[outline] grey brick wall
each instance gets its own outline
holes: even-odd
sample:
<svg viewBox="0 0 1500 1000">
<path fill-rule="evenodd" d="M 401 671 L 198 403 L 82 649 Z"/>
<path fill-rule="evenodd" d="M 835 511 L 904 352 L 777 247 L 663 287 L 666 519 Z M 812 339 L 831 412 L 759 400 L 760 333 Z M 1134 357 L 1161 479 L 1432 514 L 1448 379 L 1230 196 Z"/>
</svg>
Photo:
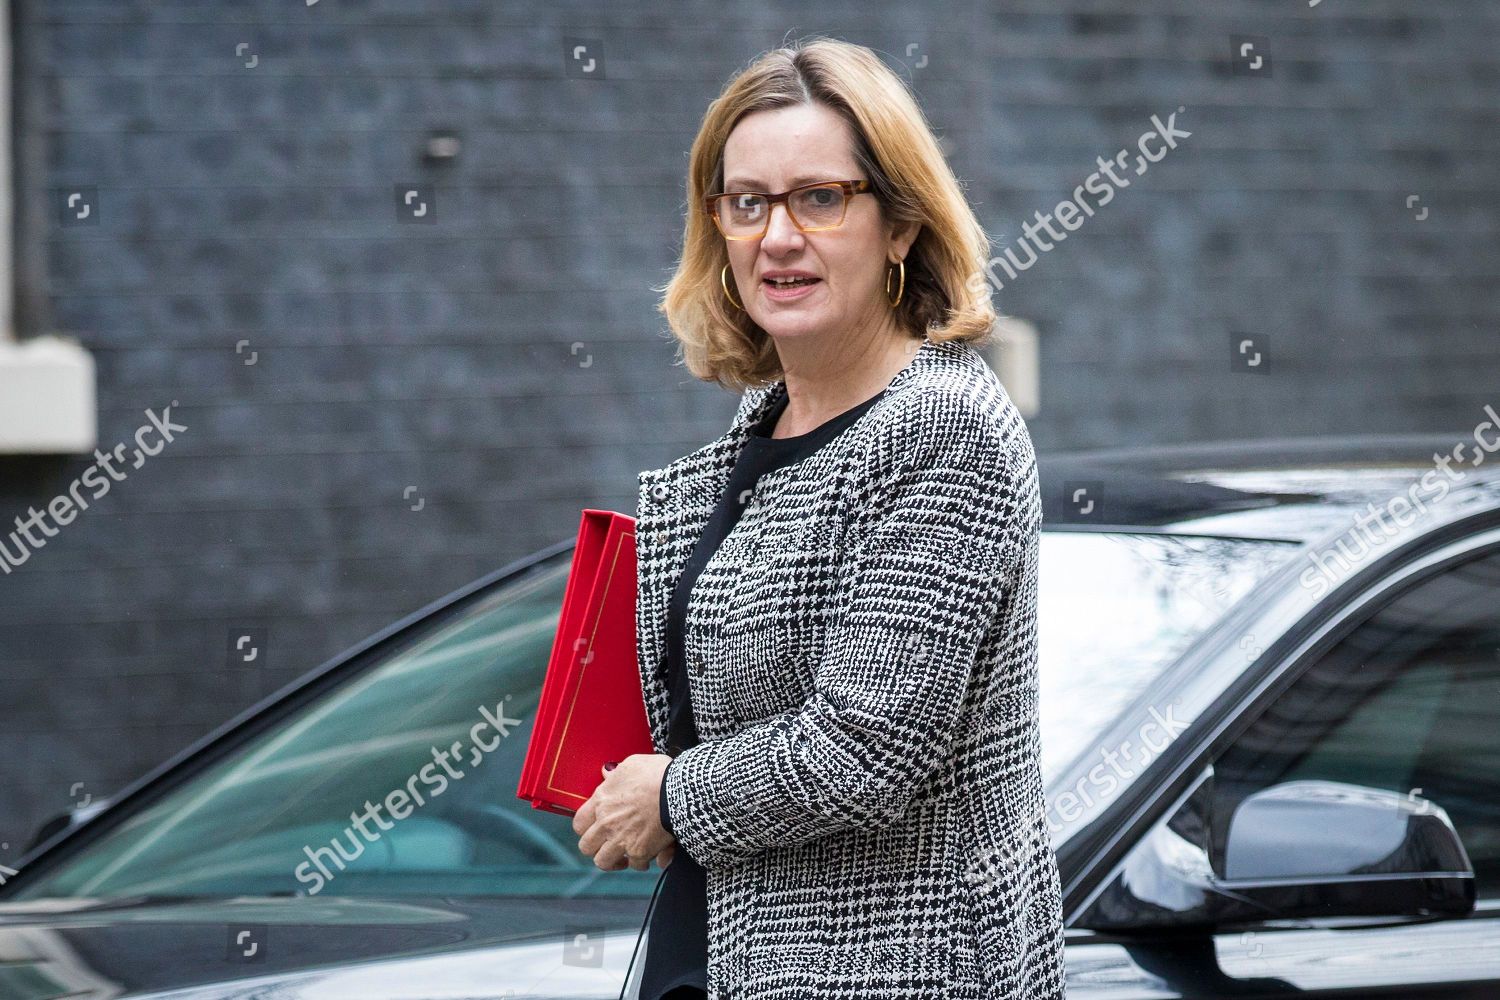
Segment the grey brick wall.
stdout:
<svg viewBox="0 0 1500 1000">
<path fill-rule="evenodd" d="M 78 792 L 109 793 L 260 696 L 407 611 L 574 529 L 583 505 L 633 511 L 635 471 L 672 460 L 723 430 L 735 400 L 678 370 L 649 286 L 666 280 L 680 235 L 684 158 L 703 108 L 738 66 L 789 34 L 823 32 L 873 46 L 912 79 L 988 229 L 1014 249 L 1032 212 L 1050 209 L 1161 114 L 1193 134 L 996 295 L 1002 310 L 1032 320 L 1041 331 L 1042 412 L 1030 422 L 1038 447 L 1469 427 L 1497 393 L 1496 229 L 1500 229 L 1497 13 L 1481 0 L 1412 3 L 1130 2 L 744 4 L 571 2 L 543 5 L 444 0 L 199 3 L 195 0 L 12 0 L 17 67 L 18 299 L 22 331 L 76 334 L 99 361 L 102 445 L 112 446 L 167 403 L 188 430 L 0 584 L 0 666 L 6 681 L 0 771 L 0 860 Z M 85 467 L 82 458 L 0 459 L 0 521 L 47 502 Z M 226 634 L 245 625 L 269 630 L 267 655 L 256 670 L 229 667 Z M 569 75 L 565 45 L 574 38 L 602 44 L 602 74 Z M 1268 372 L 1232 372 L 1231 337 L 1248 335 L 1267 351 Z M 92 225 L 63 225 L 65 192 L 91 190 Z M 396 189 L 425 184 L 426 221 L 402 221 Z M 1235 73 L 1230 40 L 1254 35 L 1263 70 Z M 454 161 L 424 160 L 429 138 L 451 130 L 462 144 Z"/>
</svg>

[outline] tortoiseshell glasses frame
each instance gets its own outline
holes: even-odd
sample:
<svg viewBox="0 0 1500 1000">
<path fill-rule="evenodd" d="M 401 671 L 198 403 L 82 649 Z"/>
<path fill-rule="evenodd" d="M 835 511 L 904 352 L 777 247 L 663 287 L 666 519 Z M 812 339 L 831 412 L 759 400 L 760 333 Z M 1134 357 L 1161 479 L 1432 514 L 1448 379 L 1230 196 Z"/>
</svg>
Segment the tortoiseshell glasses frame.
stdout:
<svg viewBox="0 0 1500 1000">
<path fill-rule="evenodd" d="M 777 194 L 755 191 L 736 191 L 705 195 L 704 209 L 724 237 L 730 240 L 750 240 L 763 238 L 768 229 L 773 207 L 779 203 L 785 204 L 788 216 L 799 231 L 806 233 L 838 228 L 845 220 L 850 199 L 857 194 L 871 192 L 871 183 L 867 180 L 817 181 Z M 823 188 L 837 189 L 843 195 L 838 220 L 817 225 L 805 225 L 797 217 L 791 199 L 800 194 Z M 729 206 L 722 199 L 751 196 L 764 199 L 764 216 L 759 232 L 732 234 L 726 231 L 720 205 Z"/>
</svg>

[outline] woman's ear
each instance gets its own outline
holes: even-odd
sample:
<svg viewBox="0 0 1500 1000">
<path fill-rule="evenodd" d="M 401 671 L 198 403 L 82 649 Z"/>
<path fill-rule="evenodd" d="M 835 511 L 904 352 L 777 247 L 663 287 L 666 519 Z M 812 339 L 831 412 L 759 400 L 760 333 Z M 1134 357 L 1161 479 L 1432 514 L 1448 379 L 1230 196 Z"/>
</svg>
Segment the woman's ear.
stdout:
<svg viewBox="0 0 1500 1000">
<path fill-rule="evenodd" d="M 891 254 L 895 259 L 905 260 L 921 229 L 921 224 L 915 220 L 902 223 L 894 224 L 891 228 L 889 239 Z"/>
</svg>

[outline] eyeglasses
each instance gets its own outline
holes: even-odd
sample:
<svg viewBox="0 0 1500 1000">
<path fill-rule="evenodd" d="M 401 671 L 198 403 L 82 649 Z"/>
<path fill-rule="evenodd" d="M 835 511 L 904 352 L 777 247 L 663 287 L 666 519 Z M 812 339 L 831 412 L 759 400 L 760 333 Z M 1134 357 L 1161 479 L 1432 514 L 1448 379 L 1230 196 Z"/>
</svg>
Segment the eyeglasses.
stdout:
<svg viewBox="0 0 1500 1000">
<path fill-rule="evenodd" d="M 768 229 L 772 208 L 778 203 L 785 203 L 789 217 L 798 230 L 804 233 L 835 228 L 843 223 L 850 198 L 859 193 L 871 191 L 869 180 L 848 180 L 812 183 L 778 194 L 759 192 L 727 192 L 705 196 L 705 209 L 725 238 L 731 240 L 749 240 L 763 237 Z"/>
</svg>

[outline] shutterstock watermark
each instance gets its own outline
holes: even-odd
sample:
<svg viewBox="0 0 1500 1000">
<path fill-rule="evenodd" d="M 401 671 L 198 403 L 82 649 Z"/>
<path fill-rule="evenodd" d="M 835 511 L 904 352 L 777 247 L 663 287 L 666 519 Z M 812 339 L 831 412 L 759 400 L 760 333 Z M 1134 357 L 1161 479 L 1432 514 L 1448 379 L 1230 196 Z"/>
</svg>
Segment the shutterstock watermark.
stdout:
<svg viewBox="0 0 1500 1000">
<path fill-rule="evenodd" d="M 102 499 L 115 484 L 127 478 L 125 453 L 129 443 L 120 443 L 107 453 L 98 449 L 94 452 L 96 461 L 74 480 L 67 491 L 53 498 L 42 512 L 30 506 L 26 517 L 15 517 L 16 530 L 0 538 L 0 571 L 7 575 L 28 561 L 33 551 L 41 549 L 94 501 Z M 133 437 L 135 444 L 129 469 L 140 469 L 148 459 L 161 453 L 188 426 L 172 422 L 171 408 L 180 404 L 174 399 L 159 416 L 152 408 L 145 411 L 147 421 L 138 428 Z M 153 447 L 147 440 L 154 434 L 157 439 Z M 86 488 L 92 492 L 86 497 L 82 491 Z"/>
<path fill-rule="evenodd" d="M 1098 169 L 1073 189 L 1072 197 L 1059 202 L 1050 212 L 1035 211 L 1035 223 L 1028 221 L 1021 225 L 1023 235 L 1017 242 L 1027 252 L 1024 261 L 1014 248 L 1006 248 L 1001 256 L 991 258 L 984 269 L 989 282 L 997 292 L 1005 286 L 995 270 L 998 266 L 1011 281 L 1032 267 L 1042 254 L 1051 250 L 1084 224 L 1100 208 L 1110 203 L 1118 191 L 1130 185 L 1130 149 L 1122 148 L 1110 159 L 1096 158 Z M 1180 107 L 1163 122 L 1158 115 L 1151 115 L 1152 128 L 1140 135 L 1136 143 L 1133 176 L 1144 175 L 1151 165 L 1161 161 L 1171 151 L 1177 149 L 1178 140 L 1190 137 L 1192 133 L 1175 127 L 1176 114 L 1185 112 L 1185 107 Z M 982 282 L 985 276 L 975 275 L 970 282 Z M 1054 219 L 1062 228 L 1054 228 Z M 976 294 L 983 289 L 971 288 Z"/>
<path fill-rule="evenodd" d="M 1124 740 L 1115 748 L 1098 747 L 1101 762 L 1095 765 L 1069 789 L 1061 791 L 1043 804 L 1041 816 L 1029 815 L 998 852 L 981 853 L 973 857 L 962 875 L 972 885 L 1015 874 L 1024 858 L 1045 846 L 1050 850 L 1053 837 L 1099 801 L 1107 801 L 1127 782 L 1161 754 L 1189 725 L 1173 717 L 1173 708 L 1181 702 L 1175 701 L 1162 710 L 1150 705 L 1148 712 L 1150 719 L 1139 727 L 1134 740 Z"/>
<path fill-rule="evenodd" d="M 349 845 L 347 854 L 339 837 L 320 847 L 304 846 L 303 851 L 307 859 L 295 866 L 294 875 L 299 882 L 312 885 L 307 895 L 315 895 L 336 877 L 325 862 L 329 861 L 340 871 L 363 854 L 366 844 L 379 841 L 382 831 L 393 830 L 395 823 L 380 816 L 382 804 L 395 820 L 404 819 L 427 801 L 417 787 L 418 781 L 432 789 L 430 795 L 434 798 L 446 791 L 451 781 L 463 779 L 465 772 L 452 766 L 450 762 L 462 759 L 463 742 L 455 740 L 448 748 L 430 747 L 432 761 L 412 773 L 401 788 L 392 789 L 378 804 L 365 799 L 363 811 L 350 812 L 350 823 L 343 831 Z M 485 705 L 478 709 L 481 719 L 469 729 L 471 749 L 468 760 L 470 768 L 477 767 L 499 744 L 521 720 L 505 717 L 503 700 L 492 711 Z M 489 727 L 499 734 L 485 741 L 480 734 Z M 379 828 L 372 832 L 366 825 L 372 822 Z"/>
<path fill-rule="evenodd" d="M 1476 468 L 1483 464 L 1487 455 L 1500 451 L 1500 415 L 1492 405 L 1486 404 L 1483 410 L 1488 419 L 1479 423 L 1471 433 L 1473 448 L 1465 441 L 1458 441 L 1448 453 L 1433 453 L 1434 467 L 1412 482 L 1405 493 L 1392 496 L 1379 508 L 1372 502 L 1367 503 L 1365 511 L 1355 516 L 1353 525 L 1328 548 L 1307 553 L 1312 565 L 1299 576 L 1300 585 L 1315 591 L 1315 597 L 1321 597 L 1377 548 L 1400 533 L 1400 528 L 1411 525 L 1415 519 L 1414 510 L 1426 513 L 1429 506 L 1441 503 L 1451 493 L 1452 485 L 1466 479 L 1467 473 L 1457 463 Z"/>
</svg>

